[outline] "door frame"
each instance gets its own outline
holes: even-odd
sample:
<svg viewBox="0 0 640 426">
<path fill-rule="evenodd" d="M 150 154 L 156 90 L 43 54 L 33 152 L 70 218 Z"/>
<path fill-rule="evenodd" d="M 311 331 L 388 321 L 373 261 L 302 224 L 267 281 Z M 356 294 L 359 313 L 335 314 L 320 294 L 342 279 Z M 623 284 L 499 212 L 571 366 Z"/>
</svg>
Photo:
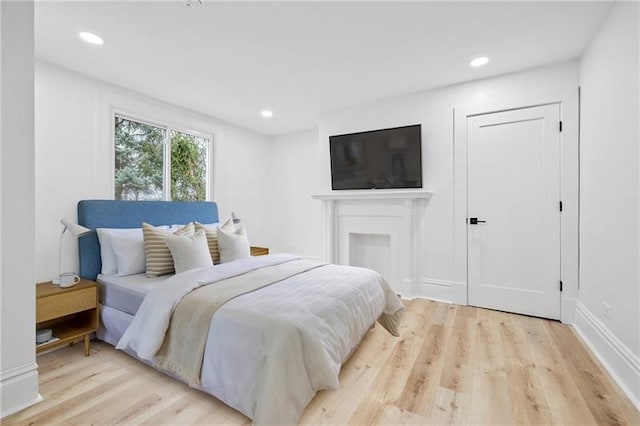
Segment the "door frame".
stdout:
<svg viewBox="0 0 640 426">
<path fill-rule="evenodd" d="M 579 194 L 578 189 L 579 174 L 578 161 L 578 86 L 575 89 L 559 97 L 551 97 L 547 95 L 536 96 L 532 95 L 504 102 L 480 103 L 473 105 L 462 105 L 454 108 L 453 178 L 454 186 L 454 209 L 453 213 L 454 229 L 453 241 L 454 255 L 454 269 L 455 281 L 460 284 L 453 288 L 451 302 L 464 305 L 468 305 L 467 223 L 467 118 L 472 116 L 513 110 L 551 104 L 560 104 L 560 120 L 564 123 L 560 139 L 561 149 L 560 192 L 563 208 L 561 215 L 561 279 L 563 283 L 560 318 L 563 323 L 573 323 L 579 290 L 578 269 Z"/>
</svg>

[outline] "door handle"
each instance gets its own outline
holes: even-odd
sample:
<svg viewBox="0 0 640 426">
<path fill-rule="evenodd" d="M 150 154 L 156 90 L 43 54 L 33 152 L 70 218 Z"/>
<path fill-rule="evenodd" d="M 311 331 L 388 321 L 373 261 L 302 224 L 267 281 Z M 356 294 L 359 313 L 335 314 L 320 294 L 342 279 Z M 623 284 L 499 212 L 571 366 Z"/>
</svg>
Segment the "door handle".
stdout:
<svg viewBox="0 0 640 426">
<path fill-rule="evenodd" d="M 484 220 L 478 220 L 478 218 L 472 217 L 473 218 L 469 218 L 469 224 L 474 225 L 476 225 L 480 223 L 486 223 L 486 221 Z"/>
</svg>

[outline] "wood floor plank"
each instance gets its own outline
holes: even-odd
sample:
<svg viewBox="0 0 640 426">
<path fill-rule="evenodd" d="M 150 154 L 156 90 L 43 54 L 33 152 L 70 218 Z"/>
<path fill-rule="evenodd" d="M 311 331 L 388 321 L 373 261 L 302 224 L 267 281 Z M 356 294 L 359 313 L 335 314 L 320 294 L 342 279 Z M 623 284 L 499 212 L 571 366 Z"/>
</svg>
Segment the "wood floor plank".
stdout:
<svg viewBox="0 0 640 426">
<path fill-rule="evenodd" d="M 383 425 L 393 425 L 416 426 L 423 426 L 431 423 L 423 416 L 421 416 L 408 411 L 404 411 L 395 405 L 386 404 L 385 407 L 384 415 L 378 424 Z"/>
<path fill-rule="evenodd" d="M 510 320 L 499 323 L 503 348 L 505 355 L 506 369 L 509 379 L 509 391 L 511 403 L 511 413 L 513 421 L 517 424 L 551 424 L 552 420 L 550 407 L 539 377 L 541 367 L 535 363 L 529 349 L 524 332 Z"/>
<path fill-rule="evenodd" d="M 463 425 L 472 424 L 607 424 L 640 425 L 640 416 L 638 412 L 568 326 L 556 322 L 465 306 L 458 306 L 417 299 L 405 302 L 407 310 L 400 328 L 401 337 L 393 337 L 379 326 L 369 332 L 340 372 L 340 389 L 318 392 L 303 414 L 300 424 L 327 425 L 349 424 L 410 425 L 439 424 Z M 41 390 L 44 401 L 2 420 L 2 425 L 98 424 L 102 425 L 181 424 L 249 425 L 251 420 L 214 398 L 160 373 L 102 342 L 93 342 L 91 357 L 85 357 L 81 346 L 69 347 L 38 356 Z"/>
<path fill-rule="evenodd" d="M 549 327 L 555 343 L 566 358 L 566 364 L 570 374 L 575 381 L 587 405 L 598 424 L 621 425 L 636 425 L 640 424 L 638 412 L 626 409 L 625 398 L 620 398 L 620 393 L 614 388 L 606 377 L 606 373 L 597 366 L 595 361 L 586 350 L 576 351 L 575 348 L 581 345 L 574 333 L 568 327 L 563 327 L 558 324 L 550 324 Z"/>
<path fill-rule="evenodd" d="M 378 373 L 379 368 L 375 367 L 368 363 L 361 361 L 361 357 L 356 352 L 347 362 L 342 368 L 340 376 L 340 384 L 342 392 L 335 390 L 327 390 L 321 391 L 323 398 L 315 398 L 307 407 L 317 414 L 313 417 L 315 423 L 324 424 L 334 424 L 337 422 L 336 418 L 349 419 L 360 401 L 366 395 L 356 390 L 370 388 L 374 380 Z M 303 414 L 303 421 L 307 418 Z M 359 353 L 363 348 L 358 348 Z"/>
<path fill-rule="evenodd" d="M 471 368 L 476 339 L 475 335 L 477 322 L 474 317 L 467 316 L 462 309 L 457 311 L 451 338 L 448 343 L 447 354 L 440 383 L 441 386 L 455 392 L 463 392 L 470 393 L 472 386 L 473 370 Z"/>
<path fill-rule="evenodd" d="M 447 304 L 441 304 L 436 304 L 436 308 L 434 313 L 434 317 L 429 321 L 433 324 L 441 325 L 449 327 L 453 326 L 454 320 L 455 322 L 456 310 L 457 310 L 455 305 Z"/>
<path fill-rule="evenodd" d="M 63 401 L 41 411 L 37 405 L 34 406 L 34 415 L 23 419 L 24 423 L 15 423 L 18 424 L 46 424 L 49 420 L 62 421 L 66 421 L 67 418 L 92 406 L 101 399 L 105 392 L 114 389 L 120 390 L 124 384 L 131 381 L 131 378 L 126 371 L 121 371 L 117 376 L 88 388 L 83 386 L 84 390 L 69 398 L 65 398 Z"/>
<path fill-rule="evenodd" d="M 450 333 L 450 329 L 441 325 L 436 324 L 432 324 L 429 329 L 412 370 L 397 404 L 401 409 L 405 410 L 428 417 L 433 407 L 433 402 L 436 390 L 439 385 L 444 361 L 443 351 L 446 346 Z"/>
<path fill-rule="evenodd" d="M 469 395 L 442 387 L 437 387 L 435 395 L 434 406 L 428 420 L 430 424 L 442 425 L 455 424 L 469 424 Z"/>
<path fill-rule="evenodd" d="M 348 422 L 349 425 L 364 426 L 379 424 L 385 409 L 384 404 L 372 398 L 363 398 L 363 399 L 356 409 Z"/>
<path fill-rule="evenodd" d="M 473 366 L 473 388 L 471 394 L 471 421 L 476 424 L 488 423 L 493 424 L 513 424 L 510 407 L 509 383 L 506 373 L 506 367 L 499 330 L 496 324 L 502 316 L 497 314 L 495 320 L 487 313 L 482 313 L 478 318 L 476 330 L 476 348 Z"/>
<path fill-rule="evenodd" d="M 552 337 L 548 331 L 548 326 L 551 322 L 537 318 L 525 317 L 518 317 L 517 323 L 527 342 L 530 353 L 537 369 L 537 377 L 547 395 L 547 399 L 552 417 L 554 423 L 589 425 L 596 423 L 575 382 L 570 375 L 566 365 L 566 358 L 553 343 Z"/>
<path fill-rule="evenodd" d="M 163 397 L 155 404 L 152 409 L 137 413 L 131 419 L 130 424 L 143 425 L 157 425 L 168 424 L 171 420 L 175 423 L 177 418 L 182 410 L 189 409 L 190 403 L 189 395 L 174 394 L 174 395 Z"/>
<path fill-rule="evenodd" d="M 19 412 L 10 417 L 10 422 L 15 421 L 15 424 L 26 424 L 30 422 L 36 422 L 40 413 L 44 413 L 51 418 L 56 418 L 56 410 L 58 410 L 74 398 L 80 400 L 85 397 L 89 391 L 123 375 L 123 371 L 105 369 L 101 370 L 102 365 L 96 365 L 95 370 L 88 367 L 77 370 L 74 374 L 67 377 L 63 377 L 54 382 L 50 382 L 40 387 L 40 393 L 46 398 L 30 409 Z"/>
<path fill-rule="evenodd" d="M 399 338 L 393 350 L 372 386 L 371 394 L 385 404 L 392 404 L 399 400 L 417 357 L 425 334 L 429 327 L 432 314 L 437 307 L 437 303 L 426 303 L 420 304 L 414 303 L 405 315 Z"/>
<path fill-rule="evenodd" d="M 138 413 L 153 410 L 155 409 L 157 404 L 162 398 L 156 394 L 147 394 L 137 395 L 134 392 L 126 403 L 111 400 L 105 401 L 103 405 L 96 406 L 94 410 L 89 410 L 78 414 L 72 418 L 66 420 L 67 424 L 87 425 L 87 420 L 96 417 L 103 417 L 106 415 L 105 410 L 113 411 L 118 414 L 111 413 L 111 421 L 115 424 L 121 425 L 132 424 L 131 419 L 135 417 Z"/>
</svg>

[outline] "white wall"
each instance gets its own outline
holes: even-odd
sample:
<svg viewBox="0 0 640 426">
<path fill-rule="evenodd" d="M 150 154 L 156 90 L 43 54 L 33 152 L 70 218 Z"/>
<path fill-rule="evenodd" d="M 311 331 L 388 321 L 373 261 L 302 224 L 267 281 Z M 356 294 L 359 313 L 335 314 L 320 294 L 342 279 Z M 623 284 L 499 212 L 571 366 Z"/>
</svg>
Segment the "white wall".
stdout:
<svg viewBox="0 0 640 426">
<path fill-rule="evenodd" d="M 318 130 L 313 130 L 273 138 L 270 144 L 269 156 L 270 172 L 270 200 L 269 207 L 271 232 L 269 242 L 271 251 L 294 253 L 309 257 L 321 258 L 323 253 L 320 230 L 323 219 L 321 215 L 319 202 L 314 200 L 310 196 L 310 188 L 314 187 L 318 171 L 314 161 L 318 156 Z"/>
<path fill-rule="evenodd" d="M 269 146 L 267 137 L 194 112 L 186 111 L 156 100 L 121 89 L 45 63 L 37 62 L 35 73 L 35 92 L 36 234 L 36 281 L 51 280 L 57 273 L 57 259 L 60 233 L 62 228 L 58 221 L 63 217 L 77 220 L 76 205 L 81 199 L 113 199 L 113 151 L 110 118 L 113 110 L 125 111 L 132 115 L 214 135 L 213 199 L 218 202 L 222 220 L 235 210 L 247 226 L 251 243 L 255 245 L 268 245 L 269 232 L 266 208 L 269 198 L 267 183 Z M 77 270 L 77 242 L 64 236 L 64 270 Z"/>
<path fill-rule="evenodd" d="M 639 47 L 638 3 L 618 3 L 585 52 L 580 63 L 581 108 L 580 237 L 580 292 L 576 327 L 614 376 L 620 380 L 637 405 L 640 400 L 640 274 L 638 269 L 640 261 L 639 235 L 640 229 L 639 140 L 639 67 Z M 611 307 L 610 315 L 605 313 L 604 303 Z"/>
<path fill-rule="evenodd" d="M 38 391 L 38 374 L 35 362 L 35 325 L 34 246 L 34 105 L 33 100 L 34 86 L 33 77 L 34 27 L 32 1 L 12 2 L 0 2 L 0 55 L 1 59 L 0 104 L 0 205 L 2 209 L 0 217 L 1 242 L 0 247 L 0 334 L 1 338 L 0 359 L 0 418 L 41 400 Z"/>
<path fill-rule="evenodd" d="M 421 123 L 423 135 L 423 183 L 426 190 L 435 191 L 426 209 L 424 241 L 424 257 L 422 261 L 422 282 L 416 289 L 416 295 L 461 303 L 460 295 L 466 296 L 465 284 L 466 280 L 465 197 L 455 170 L 455 145 L 465 142 L 454 137 L 454 131 L 458 132 L 460 124 L 464 127 L 464 112 L 476 112 L 518 107 L 558 101 L 562 102 L 562 118 L 565 124 L 563 134 L 563 200 L 566 208 L 563 214 L 563 280 L 564 284 L 562 321 L 572 322 L 577 290 L 577 93 L 578 78 L 577 61 L 560 64 L 381 101 L 328 113 L 320 119 L 318 156 L 307 158 L 308 167 L 317 168 L 319 176 L 312 192 L 323 193 L 330 191 L 330 166 L 328 140 L 330 135 Z"/>
</svg>

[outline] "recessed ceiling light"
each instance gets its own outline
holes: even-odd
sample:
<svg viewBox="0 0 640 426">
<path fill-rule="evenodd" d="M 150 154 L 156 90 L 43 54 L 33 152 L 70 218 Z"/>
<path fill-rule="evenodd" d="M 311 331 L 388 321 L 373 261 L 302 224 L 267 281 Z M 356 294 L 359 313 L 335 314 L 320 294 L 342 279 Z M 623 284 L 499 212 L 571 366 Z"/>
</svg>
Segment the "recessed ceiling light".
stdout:
<svg viewBox="0 0 640 426">
<path fill-rule="evenodd" d="M 487 57 L 479 57 L 474 59 L 470 62 L 470 66 L 475 67 L 479 67 L 485 65 L 489 62 L 489 58 Z"/>
<path fill-rule="evenodd" d="M 100 45 L 104 44 L 104 39 L 101 37 L 93 33 L 84 31 L 82 31 L 78 33 L 79 37 L 84 41 L 90 44 L 96 45 Z"/>
<path fill-rule="evenodd" d="M 271 118 L 273 116 L 273 112 L 269 110 L 262 110 L 261 113 L 262 117 L 267 118 Z"/>
</svg>

